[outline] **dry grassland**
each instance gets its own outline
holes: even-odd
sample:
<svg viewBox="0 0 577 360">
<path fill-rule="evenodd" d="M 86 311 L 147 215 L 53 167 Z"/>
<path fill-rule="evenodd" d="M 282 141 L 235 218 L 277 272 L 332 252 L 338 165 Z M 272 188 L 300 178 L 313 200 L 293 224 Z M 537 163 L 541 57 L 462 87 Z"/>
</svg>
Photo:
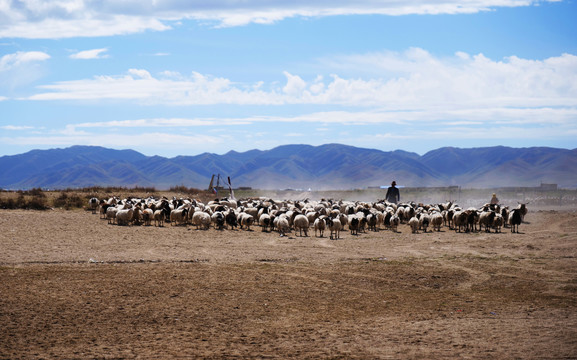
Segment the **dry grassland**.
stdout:
<svg viewBox="0 0 577 360">
<path fill-rule="evenodd" d="M 253 231 L 205 230 L 179 226 L 154 227 L 109 225 L 97 215 L 80 210 L 58 210 L 46 211 L 0 210 L 0 359 L 61 358 L 391 358 L 505 358 L 542 359 L 577 358 L 577 213 L 573 210 L 530 210 L 519 233 L 456 233 L 444 227 L 442 232 L 411 234 L 407 225 L 400 226 L 400 233 L 382 230 L 353 236 L 344 231 L 340 239 L 295 236 L 281 237 L 276 233 L 264 233 L 256 226 Z"/>
</svg>

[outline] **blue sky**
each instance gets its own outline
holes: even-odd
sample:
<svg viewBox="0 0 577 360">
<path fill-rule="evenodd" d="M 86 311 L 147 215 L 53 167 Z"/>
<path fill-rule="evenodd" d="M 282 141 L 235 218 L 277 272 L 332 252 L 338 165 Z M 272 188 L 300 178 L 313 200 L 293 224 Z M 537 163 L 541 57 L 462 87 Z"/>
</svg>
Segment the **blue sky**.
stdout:
<svg viewBox="0 0 577 360">
<path fill-rule="evenodd" d="M 122 1 L 102 0 L 22 1 L 0 0 L 0 156 L 18 154 L 34 149 L 60 148 L 75 145 L 97 145 L 119 149 L 131 148 L 148 155 L 172 156 L 272 148 L 284 144 L 320 144 L 335 143 L 390 151 L 399 149 L 423 154 L 438 147 L 451 146 L 467 148 L 501 145 L 516 147 L 544 146 L 577 149 L 577 5 L 575 1 L 489 0 L 465 1 L 438 0 L 422 1 L 224 1 Z"/>
</svg>

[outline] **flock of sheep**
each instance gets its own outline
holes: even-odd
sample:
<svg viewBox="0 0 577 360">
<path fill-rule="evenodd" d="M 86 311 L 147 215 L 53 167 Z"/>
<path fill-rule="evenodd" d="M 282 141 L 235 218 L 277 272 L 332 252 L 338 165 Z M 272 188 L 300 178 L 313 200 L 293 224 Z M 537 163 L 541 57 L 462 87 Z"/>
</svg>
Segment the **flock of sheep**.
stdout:
<svg viewBox="0 0 577 360">
<path fill-rule="evenodd" d="M 254 226 L 260 226 L 262 230 L 267 232 L 276 231 L 283 236 L 292 231 L 299 236 L 309 236 L 309 231 L 312 227 L 316 236 L 323 237 L 325 232 L 330 232 L 330 239 L 339 239 L 341 230 L 348 229 L 352 235 L 356 235 L 362 232 L 384 229 L 396 232 L 401 224 L 407 224 L 413 233 L 432 231 L 440 231 L 443 226 L 458 232 L 494 231 L 499 233 L 502 227 L 510 227 L 511 232 L 519 232 L 518 228 L 527 212 L 527 208 L 524 203 L 512 209 L 506 206 L 486 204 L 480 207 L 463 209 L 452 202 L 433 204 L 418 204 L 414 202 L 395 204 L 381 200 L 374 202 L 332 200 L 308 201 L 277 201 L 270 199 L 254 199 L 240 200 L 218 199 L 205 204 L 194 199 L 169 199 L 165 197 L 158 199 L 151 197 L 143 199 L 132 198 L 120 200 L 114 197 L 105 200 L 89 199 L 89 207 L 93 213 L 100 212 L 101 218 L 107 219 L 109 224 L 128 225 L 163 226 L 168 222 L 173 226 L 190 224 L 198 229 L 207 230 L 212 227 L 219 230 L 239 228 L 249 230 Z"/>
</svg>

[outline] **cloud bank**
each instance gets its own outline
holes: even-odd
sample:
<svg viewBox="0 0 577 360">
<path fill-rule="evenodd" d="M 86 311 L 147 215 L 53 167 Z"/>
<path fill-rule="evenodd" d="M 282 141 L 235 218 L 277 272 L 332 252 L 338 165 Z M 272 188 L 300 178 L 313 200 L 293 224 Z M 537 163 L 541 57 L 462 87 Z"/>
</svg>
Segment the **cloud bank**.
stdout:
<svg viewBox="0 0 577 360">
<path fill-rule="evenodd" d="M 423 49 L 413 48 L 401 53 L 387 52 L 337 58 L 338 66 L 376 69 L 370 78 L 346 78 L 333 74 L 306 80 L 295 74 L 284 72 L 285 81 L 283 85 L 258 81 L 254 83 L 237 83 L 233 80 L 196 73 L 185 75 L 168 71 L 155 75 L 143 69 L 131 69 L 122 75 L 103 75 L 88 79 L 59 82 L 39 87 L 40 92 L 30 96 L 27 100 L 47 101 L 68 100 L 92 100 L 96 101 L 117 100 L 130 101 L 152 105 L 215 105 L 219 104 L 240 105 L 328 105 L 378 108 L 393 111 L 410 109 L 414 111 L 426 109 L 430 111 L 441 109 L 448 111 L 474 108 L 485 109 L 502 108 L 577 107 L 577 56 L 568 54 L 541 60 L 522 59 L 514 56 L 498 61 L 492 60 L 480 54 L 472 56 L 464 53 L 458 53 L 449 58 L 435 57 Z"/>
<path fill-rule="evenodd" d="M 0 1 L 0 38 L 57 38 L 110 36 L 136 33 L 146 31 L 162 31 L 170 29 L 179 21 L 189 19 L 208 23 L 214 26 L 226 27 L 247 25 L 251 23 L 268 24 L 292 17 L 317 17 L 347 15 L 388 15 L 393 16 L 415 14 L 452 14 L 475 13 L 501 7 L 511 7 L 537 5 L 544 0 L 478 0 L 474 1 L 440 0 L 425 1 L 411 0 L 404 1 L 382 0 L 378 1 L 370 0 L 351 1 L 337 0 L 331 2 L 304 0 L 287 1 L 275 0 L 268 1 L 216 0 L 207 1 L 133 0 L 118 1 L 114 0 L 79 0 L 37 1 L 33 0 L 11 1 Z"/>
<path fill-rule="evenodd" d="M 461 145 L 472 139 L 491 139 L 495 145 L 505 140 L 512 142 L 529 140 L 554 142 L 557 138 L 569 143 L 577 136 L 577 55 L 566 54 L 541 60 L 524 59 L 514 56 L 494 61 L 481 54 L 473 55 L 459 52 L 450 57 L 437 57 L 420 48 L 412 48 L 402 52 L 382 52 L 343 56 L 319 60 L 328 72 L 308 79 L 286 71 L 280 75 L 284 81 L 240 83 L 230 79 L 197 73 L 185 74 L 167 70 L 154 74 L 144 69 L 129 69 L 126 73 L 117 75 L 102 75 L 87 79 L 58 82 L 37 87 L 37 93 L 21 99 L 27 102 L 60 102 L 103 105 L 109 104 L 134 104 L 159 110 L 181 107 L 188 114 L 187 107 L 216 106 L 236 110 L 220 112 L 218 117 L 171 117 L 126 119 L 86 122 L 72 120 L 49 133 L 40 129 L 22 128 L 15 124 L 3 128 L 20 135 L 0 138 L 6 144 L 28 145 L 33 144 L 52 146 L 98 143 L 107 147 L 128 142 L 142 152 L 163 151 L 173 147 L 175 154 L 184 142 L 193 150 L 201 152 L 226 145 L 228 149 L 267 148 L 295 140 L 288 138 L 297 135 L 300 142 L 315 144 L 335 142 L 380 148 L 384 145 L 407 149 L 406 142 L 425 142 Z M 344 68 L 358 74 L 365 68 L 371 68 L 370 76 L 350 78 L 330 73 Z M 229 116 L 248 105 L 260 105 L 261 115 L 247 115 Z"/>
</svg>

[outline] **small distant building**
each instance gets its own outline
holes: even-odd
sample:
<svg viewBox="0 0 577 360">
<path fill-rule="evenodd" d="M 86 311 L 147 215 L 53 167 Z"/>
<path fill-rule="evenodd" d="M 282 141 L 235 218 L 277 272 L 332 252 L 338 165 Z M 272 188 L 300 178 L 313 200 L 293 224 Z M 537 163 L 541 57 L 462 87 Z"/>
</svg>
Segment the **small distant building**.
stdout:
<svg viewBox="0 0 577 360">
<path fill-rule="evenodd" d="M 540 188 L 541 191 L 555 191 L 558 189 L 558 185 L 556 184 L 551 184 L 541 183 Z"/>
</svg>

